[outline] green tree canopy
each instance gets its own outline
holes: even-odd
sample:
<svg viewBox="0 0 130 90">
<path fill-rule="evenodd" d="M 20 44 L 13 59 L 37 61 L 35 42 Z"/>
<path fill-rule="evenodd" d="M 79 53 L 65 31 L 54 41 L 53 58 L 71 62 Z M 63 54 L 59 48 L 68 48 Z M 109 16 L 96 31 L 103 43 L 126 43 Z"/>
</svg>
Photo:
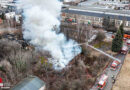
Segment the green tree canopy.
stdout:
<svg viewBox="0 0 130 90">
<path fill-rule="evenodd" d="M 115 37 L 112 42 L 112 51 L 115 52 L 119 52 L 121 49 L 123 45 L 123 40 L 120 28 L 117 32 L 116 36 Z"/>
<path fill-rule="evenodd" d="M 121 30 L 122 37 L 124 37 L 124 24 L 123 23 L 121 24 L 119 29 Z"/>
</svg>

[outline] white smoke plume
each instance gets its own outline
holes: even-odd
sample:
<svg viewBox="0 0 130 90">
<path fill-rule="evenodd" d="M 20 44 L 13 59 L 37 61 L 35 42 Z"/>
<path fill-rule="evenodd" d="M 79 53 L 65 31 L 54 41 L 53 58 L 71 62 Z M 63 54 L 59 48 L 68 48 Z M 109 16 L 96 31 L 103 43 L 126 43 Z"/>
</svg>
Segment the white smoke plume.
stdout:
<svg viewBox="0 0 130 90">
<path fill-rule="evenodd" d="M 67 64 L 77 55 L 81 52 L 81 48 L 77 46 L 69 48 L 65 48 L 71 46 L 75 45 L 73 44 L 78 44 L 73 40 L 71 40 L 67 41 L 65 36 L 61 33 L 62 34 L 57 34 L 53 28 L 55 27 L 53 26 L 58 26 L 58 28 L 60 24 L 60 20 L 59 20 L 61 12 L 61 8 L 62 4 L 60 1 L 56 0 L 22 0 L 19 2 L 21 2 L 24 12 L 24 22 L 23 26 L 24 30 L 23 34 L 25 39 L 27 39 L 31 40 L 30 43 L 34 45 L 38 48 L 44 50 L 49 51 L 53 58 L 49 61 L 53 64 L 54 69 L 59 70 L 60 70 L 66 67 Z"/>
</svg>

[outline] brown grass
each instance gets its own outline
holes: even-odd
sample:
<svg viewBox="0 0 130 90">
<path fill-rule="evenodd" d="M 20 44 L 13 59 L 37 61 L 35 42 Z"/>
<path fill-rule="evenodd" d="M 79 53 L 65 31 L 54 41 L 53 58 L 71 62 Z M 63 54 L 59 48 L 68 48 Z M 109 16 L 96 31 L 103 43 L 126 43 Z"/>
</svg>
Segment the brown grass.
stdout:
<svg viewBox="0 0 130 90">
<path fill-rule="evenodd" d="M 117 80 L 115 84 L 116 85 L 114 85 L 112 90 L 130 90 L 130 54 L 128 55 L 127 56 L 125 60 L 124 64 L 118 77 L 117 76 Z"/>
</svg>

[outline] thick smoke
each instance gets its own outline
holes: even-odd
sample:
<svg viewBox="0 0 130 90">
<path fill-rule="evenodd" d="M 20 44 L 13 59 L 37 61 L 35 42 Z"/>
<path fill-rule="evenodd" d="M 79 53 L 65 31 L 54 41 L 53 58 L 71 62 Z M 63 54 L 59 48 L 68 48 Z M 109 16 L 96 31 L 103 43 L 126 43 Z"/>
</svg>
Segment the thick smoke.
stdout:
<svg viewBox="0 0 130 90">
<path fill-rule="evenodd" d="M 71 40 L 67 41 L 65 36 L 62 34 L 58 34 L 56 33 L 54 28 L 55 26 L 59 27 L 60 23 L 60 19 L 59 21 L 60 16 L 62 3 L 57 0 L 21 0 L 22 5 L 24 12 L 24 22 L 23 26 L 24 30 L 23 34 L 25 39 L 27 39 L 31 40 L 30 43 L 34 45 L 39 49 L 49 51 L 53 58 L 54 59 L 50 59 L 50 61 L 53 65 L 54 69 L 59 70 L 63 69 L 73 58 L 81 52 L 81 48 L 77 46 L 75 47 L 71 47 L 69 46 L 73 46 L 74 44 L 78 44 L 73 40 Z M 70 47 L 69 49 L 66 47 Z"/>
</svg>

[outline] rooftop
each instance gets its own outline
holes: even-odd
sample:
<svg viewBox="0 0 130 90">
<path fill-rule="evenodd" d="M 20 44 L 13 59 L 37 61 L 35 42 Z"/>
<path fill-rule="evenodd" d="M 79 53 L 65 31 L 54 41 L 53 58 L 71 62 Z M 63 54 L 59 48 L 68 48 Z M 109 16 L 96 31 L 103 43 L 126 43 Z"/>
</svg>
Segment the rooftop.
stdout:
<svg viewBox="0 0 130 90">
<path fill-rule="evenodd" d="M 37 77 L 35 76 L 31 76 L 27 78 L 22 81 L 21 82 L 11 89 L 12 90 L 38 90 L 44 86 L 45 86 L 45 83 Z M 43 88 L 43 90 L 44 90 L 44 89 Z"/>
<path fill-rule="evenodd" d="M 63 9 L 62 12 L 74 14 L 84 15 L 89 16 L 99 17 L 103 17 L 108 16 L 113 19 L 124 20 L 130 21 L 130 10 L 115 10 L 107 8 L 92 7 L 92 6 L 87 7 L 73 6 L 67 6 L 67 9 Z"/>
<path fill-rule="evenodd" d="M 89 11 L 87 10 L 92 11 L 93 11 L 101 13 L 107 13 L 116 14 L 114 15 L 118 14 L 123 15 L 124 17 L 124 15 L 129 16 L 130 16 L 130 10 L 115 10 L 108 8 L 101 7 L 95 6 L 84 7 L 82 6 L 83 7 L 77 6 L 69 6 L 70 9 L 72 9 L 84 11 Z"/>
</svg>

